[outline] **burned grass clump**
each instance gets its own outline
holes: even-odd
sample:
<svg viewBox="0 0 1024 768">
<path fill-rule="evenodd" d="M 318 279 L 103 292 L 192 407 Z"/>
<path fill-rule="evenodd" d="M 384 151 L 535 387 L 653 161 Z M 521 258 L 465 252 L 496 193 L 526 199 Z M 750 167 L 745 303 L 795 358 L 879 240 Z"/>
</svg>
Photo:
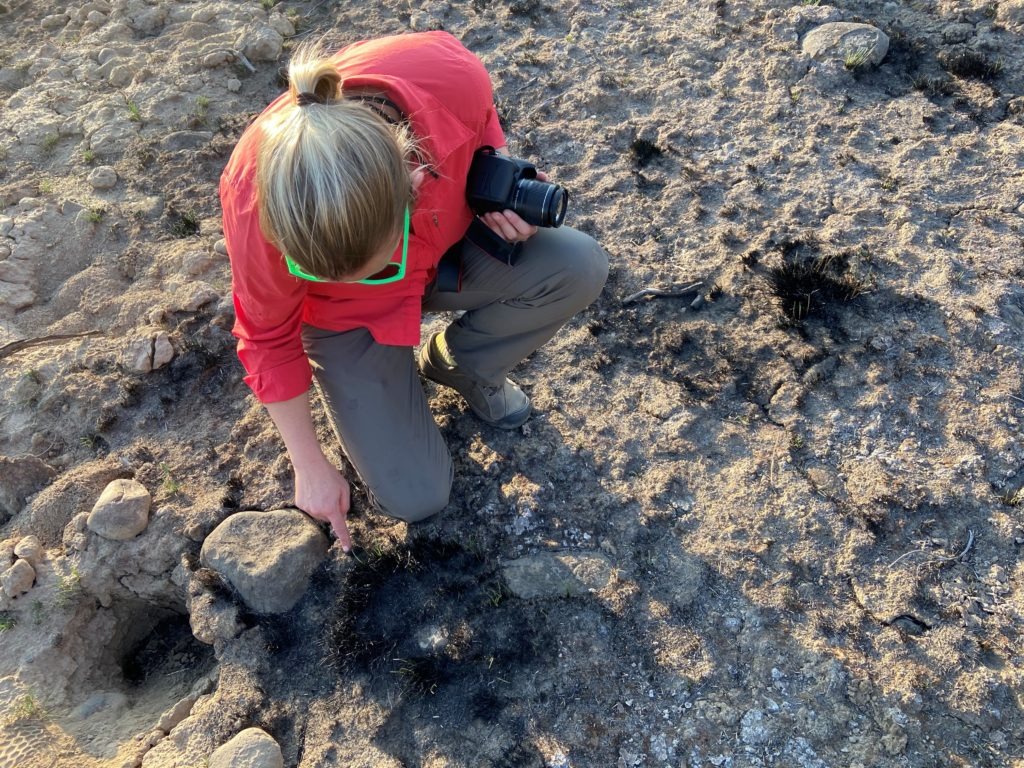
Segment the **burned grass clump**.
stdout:
<svg viewBox="0 0 1024 768">
<path fill-rule="evenodd" d="M 167 229 L 174 238 L 181 239 L 193 236 L 199 234 L 200 230 L 199 216 L 192 210 L 181 211 L 171 208 L 167 214 Z"/>
<path fill-rule="evenodd" d="M 931 77 L 922 75 L 914 79 L 913 84 L 914 89 L 924 94 L 930 98 L 944 97 L 954 95 L 957 91 L 956 85 L 949 77 Z"/>
<path fill-rule="evenodd" d="M 495 561 L 485 556 L 481 549 L 451 541 L 423 538 L 406 545 L 379 547 L 360 553 L 356 567 L 347 575 L 341 595 L 330 609 L 324 650 L 327 664 L 346 677 L 365 674 L 376 691 L 383 695 L 443 696 L 447 702 L 454 698 L 469 713 L 480 706 L 479 695 L 488 680 L 510 680 L 553 663 L 546 624 L 535 617 L 538 607 L 510 599 Z M 501 709 L 506 701 L 490 702 L 488 709 Z"/>
<path fill-rule="evenodd" d="M 955 77 L 988 81 L 996 79 L 1003 71 L 1004 65 L 1001 60 L 990 58 L 984 54 L 970 48 L 960 46 L 942 51 L 937 56 L 939 65 L 947 72 Z"/>
<path fill-rule="evenodd" d="M 851 273 L 848 257 L 841 253 L 821 254 L 815 244 L 802 241 L 791 241 L 783 244 L 781 263 L 769 268 L 767 272 L 767 279 L 770 290 L 776 298 L 781 313 L 787 325 L 798 326 L 813 317 L 825 317 L 838 306 L 852 301 L 866 291 L 866 283 Z"/>
<path fill-rule="evenodd" d="M 629 153 L 635 168 L 639 169 L 645 167 L 660 157 L 664 154 L 663 150 L 651 141 L 641 138 L 637 138 L 631 143 Z"/>
</svg>

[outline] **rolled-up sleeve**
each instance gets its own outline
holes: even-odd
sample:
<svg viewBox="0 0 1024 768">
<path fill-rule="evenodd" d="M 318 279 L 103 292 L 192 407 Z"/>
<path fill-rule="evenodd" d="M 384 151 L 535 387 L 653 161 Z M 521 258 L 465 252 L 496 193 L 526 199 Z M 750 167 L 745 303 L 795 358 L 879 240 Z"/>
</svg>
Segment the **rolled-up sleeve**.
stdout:
<svg viewBox="0 0 1024 768">
<path fill-rule="evenodd" d="M 268 403 L 292 399 L 308 390 L 312 377 L 311 368 L 302 345 L 301 330 L 306 284 L 288 274 L 279 251 L 266 241 L 259 229 L 255 190 L 247 183 L 236 184 L 222 177 L 220 187 L 224 234 L 232 271 L 232 289 L 236 320 L 232 331 L 238 340 L 238 356 L 247 374 L 244 380 L 261 402 Z"/>
</svg>

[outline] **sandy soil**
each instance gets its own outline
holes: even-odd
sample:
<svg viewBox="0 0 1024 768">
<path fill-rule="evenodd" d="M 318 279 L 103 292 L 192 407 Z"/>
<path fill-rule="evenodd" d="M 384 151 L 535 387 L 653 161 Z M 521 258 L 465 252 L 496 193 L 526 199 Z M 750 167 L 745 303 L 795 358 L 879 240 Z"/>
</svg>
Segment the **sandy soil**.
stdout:
<svg viewBox="0 0 1024 768">
<path fill-rule="evenodd" d="M 1023 765 L 1024 453 L 1020 424 L 1024 409 L 1024 8 L 1018 0 L 852 1 L 831 6 L 755 0 L 379 2 L 0 2 L 0 541 L 35 534 L 48 551 L 32 590 L 0 612 L 0 765 L 196 767 L 238 730 L 258 724 L 280 743 L 286 766 L 473 766 L 903 767 Z M 605 294 L 517 372 L 538 412 L 519 433 L 483 428 L 453 394 L 427 386 L 458 466 L 452 505 L 437 521 L 410 529 L 355 505 L 358 563 L 333 548 L 302 603 L 284 617 L 238 616 L 244 632 L 211 648 L 191 639 L 186 609 L 202 593 L 230 608 L 234 598 L 195 563 L 202 539 L 233 511 L 287 506 L 291 471 L 270 421 L 242 384 L 231 337 L 230 277 L 219 230 L 216 179 L 243 127 L 281 88 L 279 69 L 295 39 L 326 32 L 336 46 L 378 34 L 448 29 L 488 64 L 511 145 L 573 191 L 570 224 L 597 236 L 613 257 Z M 138 539 L 89 562 L 76 546 L 76 519 L 115 477 L 135 477 L 153 493 L 153 522 Z M 554 556 L 607 563 L 611 575 L 589 591 L 522 599 L 508 586 L 509 561 Z M 800 49 L 807 31 L 831 21 L 869 22 L 889 35 L 889 52 L 877 68 L 811 58 Z M 688 296 L 629 298 L 645 288 L 676 289 L 701 282 Z"/>
</svg>

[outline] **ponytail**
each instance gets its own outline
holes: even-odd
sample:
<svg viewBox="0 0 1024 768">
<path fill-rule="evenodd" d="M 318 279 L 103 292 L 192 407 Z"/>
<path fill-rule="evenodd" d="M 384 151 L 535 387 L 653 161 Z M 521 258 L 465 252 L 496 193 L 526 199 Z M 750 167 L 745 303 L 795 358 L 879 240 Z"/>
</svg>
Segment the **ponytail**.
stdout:
<svg viewBox="0 0 1024 768">
<path fill-rule="evenodd" d="M 415 156 L 415 147 L 407 130 L 393 128 L 363 104 L 343 98 L 340 75 L 329 59 L 324 58 L 316 42 L 299 47 L 289 65 L 289 103 L 266 121 L 258 157 L 257 182 L 261 230 L 266 238 L 307 272 L 328 280 L 343 279 L 360 269 L 398 236 L 405 208 L 412 196 L 408 159 Z"/>
</svg>

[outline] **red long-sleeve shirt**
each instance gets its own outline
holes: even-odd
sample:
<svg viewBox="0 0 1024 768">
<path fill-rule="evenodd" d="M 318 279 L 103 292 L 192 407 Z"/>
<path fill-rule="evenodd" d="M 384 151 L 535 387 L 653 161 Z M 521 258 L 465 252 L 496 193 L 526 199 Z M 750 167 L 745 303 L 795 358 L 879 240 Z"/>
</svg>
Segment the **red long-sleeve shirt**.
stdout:
<svg viewBox="0 0 1024 768">
<path fill-rule="evenodd" d="M 494 108 L 491 84 L 482 63 L 447 32 L 428 32 L 355 43 L 331 57 L 341 76 L 343 89 L 369 89 L 387 94 L 406 114 L 432 170 L 419 187 L 412 212 L 406 275 L 402 281 L 381 285 L 310 282 L 290 276 L 281 253 L 264 238 L 259 226 L 256 180 L 256 166 L 264 119 L 286 105 L 287 93 L 272 102 L 243 134 L 222 175 L 220 185 L 224 233 L 232 269 L 232 285 L 236 319 L 233 333 L 238 339 L 238 355 L 247 373 L 245 380 L 262 403 L 288 400 L 307 390 L 312 374 L 299 337 L 302 323 L 337 331 L 366 327 L 380 344 L 412 346 L 420 342 L 421 299 L 443 253 L 462 237 L 473 218 L 465 200 L 465 181 L 474 150 L 483 145 L 504 146 L 505 140 Z"/>
</svg>

